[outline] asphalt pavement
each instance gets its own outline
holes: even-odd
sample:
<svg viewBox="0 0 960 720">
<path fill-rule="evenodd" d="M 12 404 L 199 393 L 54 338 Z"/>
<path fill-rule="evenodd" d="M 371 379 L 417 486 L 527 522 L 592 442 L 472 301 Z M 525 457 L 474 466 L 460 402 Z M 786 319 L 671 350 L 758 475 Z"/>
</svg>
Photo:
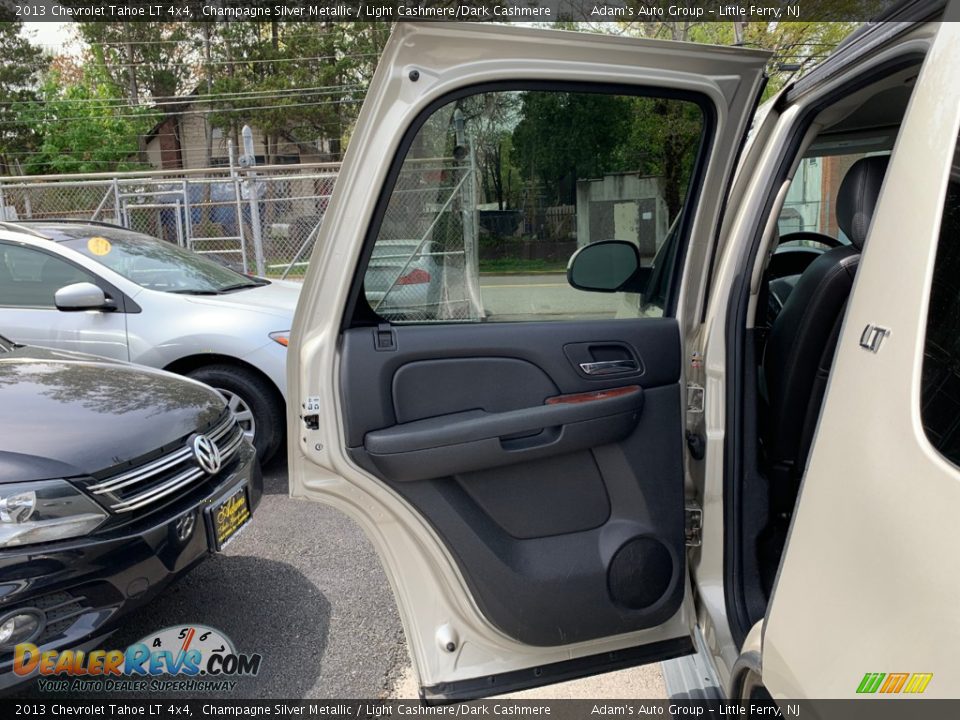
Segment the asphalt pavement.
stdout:
<svg viewBox="0 0 960 720">
<path fill-rule="evenodd" d="M 263 655 L 259 675 L 240 679 L 230 698 L 306 698 L 375 699 L 387 696 L 409 664 L 394 598 L 373 548 L 355 523 L 338 511 L 317 504 L 288 498 L 286 462 L 280 458 L 265 469 L 265 495 L 252 521 L 222 554 L 208 559 L 136 614 L 107 642 L 107 648 L 123 648 L 165 627 L 196 623 L 216 628 L 230 637 L 239 652 Z M 28 689 L 21 695 L 41 697 L 40 693 Z"/>
</svg>

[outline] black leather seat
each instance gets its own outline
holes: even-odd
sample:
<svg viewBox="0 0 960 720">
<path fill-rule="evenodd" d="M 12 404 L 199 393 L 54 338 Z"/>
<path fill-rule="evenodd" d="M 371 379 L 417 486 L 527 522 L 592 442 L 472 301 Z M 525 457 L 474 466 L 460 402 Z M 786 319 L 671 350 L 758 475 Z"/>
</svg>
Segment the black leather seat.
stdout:
<svg viewBox="0 0 960 720">
<path fill-rule="evenodd" d="M 846 305 L 854 280 L 861 252 L 877 202 L 888 162 L 888 157 L 870 157 L 859 160 L 849 169 L 840 186 L 836 208 L 838 225 L 853 244 L 831 249 L 820 256 L 800 275 L 771 328 L 762 363 L 762 387 L 767 401 L 762 437 L 766 465 L 774 494 L 781 494 L 779 511 L 790 512 L 796 487 L 804 468 L 818 417 Z"/>
</svg>

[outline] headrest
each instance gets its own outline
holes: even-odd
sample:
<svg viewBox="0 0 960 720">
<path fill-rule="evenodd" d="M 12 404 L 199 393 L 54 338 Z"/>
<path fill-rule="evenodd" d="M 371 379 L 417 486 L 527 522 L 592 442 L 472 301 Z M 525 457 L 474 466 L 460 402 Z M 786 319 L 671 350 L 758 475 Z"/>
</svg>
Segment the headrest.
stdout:
<svg viewBox="0 0 960 720">
<path fill-rule="evenodd" d="M 856 161 L 847 172 L 840 186 L 837 199 L 837 219 L 839 227 L 857 249 L 862 250 L 872 219 L 889 160 L 889 156 L 872 156 Z"/>
</svg>

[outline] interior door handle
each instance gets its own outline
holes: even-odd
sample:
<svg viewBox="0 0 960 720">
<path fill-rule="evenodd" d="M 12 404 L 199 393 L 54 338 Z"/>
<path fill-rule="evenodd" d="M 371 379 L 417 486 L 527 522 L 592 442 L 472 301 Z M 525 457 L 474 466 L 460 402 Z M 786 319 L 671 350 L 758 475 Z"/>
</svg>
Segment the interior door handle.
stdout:
<svg viewBox="0 0 960 720">
<path fill-rule="evenodd" d="M 617 360 L 592 362 L 584 362 L 579 364 L 580 369 L 587 375 L 597 376 L 630 372 L 634 372 L 640 369 L 637 361 L 632 359 Z"/>
</svg>

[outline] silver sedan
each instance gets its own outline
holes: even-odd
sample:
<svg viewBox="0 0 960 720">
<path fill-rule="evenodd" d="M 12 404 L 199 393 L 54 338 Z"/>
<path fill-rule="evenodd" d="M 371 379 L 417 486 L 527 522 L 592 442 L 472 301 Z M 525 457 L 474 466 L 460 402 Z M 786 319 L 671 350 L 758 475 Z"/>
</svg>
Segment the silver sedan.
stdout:
<svg viewBox="0 0 960 720">
<path fill-rule="evenodd" d="M 212 385 L 225 396 L 264 461 L 271 458 L 283 441 L 286 349 L 291 321 L 299 293 L 299 284 L 246 276 L 174 244 L 114 226 L 74 221 L 0 222 L 0 330 L 14 341 L 121 359 L 176 372 Z"/>
</svg>

